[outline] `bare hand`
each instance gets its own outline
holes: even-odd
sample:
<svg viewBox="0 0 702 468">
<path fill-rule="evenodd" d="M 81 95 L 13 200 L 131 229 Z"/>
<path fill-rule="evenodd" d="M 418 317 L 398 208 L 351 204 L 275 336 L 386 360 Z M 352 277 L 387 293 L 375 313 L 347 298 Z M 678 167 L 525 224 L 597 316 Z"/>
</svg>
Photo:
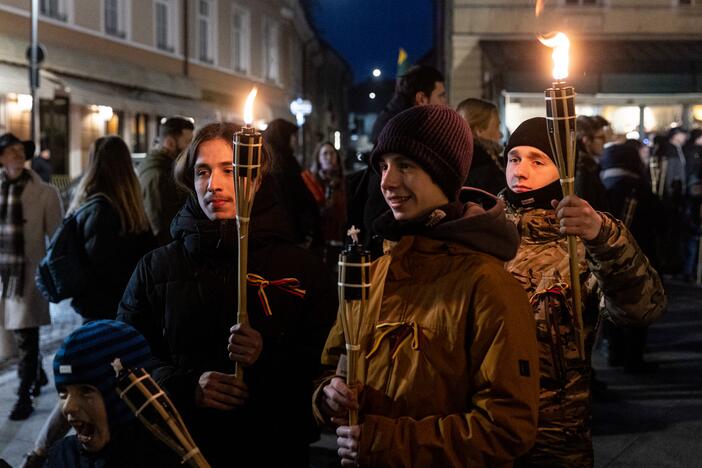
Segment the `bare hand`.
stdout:
<svg viewBox="0 0 702 468">
<path fill-rule="evenodd" d="M 197 406 L 211 408 L 228 411 L 244 404 L 248 394 L 247 386 L 243 381 L 235 377 L 234 375 L 211 371 L 203 373 L 199 379 L 195 394 L 195 401 Z"/>
<path fill-rule="evenodd" d="M 337 452 L 341 459 L 341 466 L 357 466 L 358 462 L 358 452 L 361 433 L 361 425 L 355 425 L 353 426 L 341 426 L 336 429 L 338 450 Z"/>
<path fill-rule="evenodd" d="M 239 363 L 244 367 L 252 366 L 260 356 L 263 346 L 263 341 L 260 333 L 247 324 L 236 324 L 230 328 L 229 343 L 227 347 L 229 354 L 229 359 Z"/>
<path fill-rule="evenodd" d="M 594 240 L 598 235 L 602 225 L 602 220 L 601 215 L 594 210 L 588 202 L 575 195 L 568 195 L 559 202 L 552 199 L 551 204 L 556 211 L 556 215 L 560 222 L 560 232 L 563 234 L 569 234 L 576 235 L 585 240 Z"/>
<path fill-rule="evenodd" d="M 334 418 L 347 418 L 349 409 L 358 409 L 358 388 L 354 389 L 348 387 L 342 378 L 338 377 L 334 377 L 329 384 L 324 387 L 323 392 L 322 406 L 325 412 L 330 416 Z"/>
</svg>

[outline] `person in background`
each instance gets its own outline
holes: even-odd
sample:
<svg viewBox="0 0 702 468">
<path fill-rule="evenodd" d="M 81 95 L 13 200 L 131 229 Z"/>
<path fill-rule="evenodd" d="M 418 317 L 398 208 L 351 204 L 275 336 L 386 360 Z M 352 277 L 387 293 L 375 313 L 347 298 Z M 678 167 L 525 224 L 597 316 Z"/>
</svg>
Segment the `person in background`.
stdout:
<svg viewBox="0 0 702 468">
<path fill-rule="evenodd" d="M 505 188 L 504 166 L 501 141 L 503 136 L 500 130 L 500 119 L 497 107 L 493 103 L 480 99 L 470 98 L 461 102 L 457 108 L 458 113 L 464 118 L 469 125 L 474 135 L 473 157 L 469 173 L 464 185 L 485 190 L 492 194 L 496 194 Z"/>
<path fill-rule="evenodd" d="M 33 413 L 32 394 L 38 395 L 41 385 L 47 381 L 39 378 L 42 373 L 39 357 L 39 327 L 51 323 L 48 304 L 36 287 L 34 278 L 37 265 L 44 255 L 48 241 L 61 222 L 63 211 L 58 191 L 55 187 L 43 182 L 35 172 L 25 168 L 25 162 L 34 154 L 34 143 L 22 141 L 9 132 L 0 136 L 0 231 L 0 278 L 1 282 L 0 323 L 5 329 L 13 331 L 19 353 L 18 370 L 19 381 L 18 398 L 9 416 L 10 420 L 25 420 Z"/>
<path fill-rule="evenodd" d="M 33 157 L 31 161 L 31 166 L 32 170 L 38 174 L 43 181 L 48 183 L 51 182 L 51 177 L 53 173 L 53 166 L 51 160 L 51 152 L 49 148 L 45 146 L 43 146 L 38 155 Z"/>
<path fill-rule="evenodd" d="M 145 158 L 139 165 L 137 170 L 142 192 L 144 207 L 153 233 L 157 238 L 159 245 L 164 245 L 171 241 L 170 232 L 171 222 L 185 201 L 187 194 L 177 186 L 173 177 L 173 168 L 175 160 L 182 151 L 187 148 L 193 136 L 194 126 L 192 120 L 182 117 L 175 116 L 163 119 L 159 128 L 159 144 L 148 152 Z"/>
<path fill-rule="evenodd" d="M 608 138 L 604 129 L 610 125 L 607 120 L 599 116 L 586 116 L 582 115 L 577 117 L 576 126 L 576 148 L 577 154 L 575 174 L 575 193 L 581 198 L 587 201 L 596 211 L 608 211 L 606 192 L 600 178 L 600 167 L 598 162 Z"/>
<path fill-rule="evenodd" d="M 403 75 L 398 78 L 394 95 L 375 121 L 371 134 L 371 141 L 375 144 L 379 135 L 388 121 L 397 114 L 412 107 L 427 105 L 447 105 L 448 101 L 443 74 L 433 67 L 428 65 L 414 65 Z M 360 228 L 362 241 L 369 249 L 374 259 L 382 254 L 382 239 L 374 230 L 373 223 L 376 218 L 386 212 L 388 208 L 380 189 L 380 176 L 369 167 L 354 175 L 347 183 L 347 226 L 353 225 Z"/>
<path fill-rule="evenodd" d="M 297 134 L 298 126 L 284 119 L 273 119 L 263 133 L 264 140 L 269 146 L 272 158 L 270 175 L 288 223 L 294 227 L 296 243 L 303 246 L 317 249 L 321 244 L 320 221 L 318 208 L 312 193 L 307 189 L 302 175 L 303 171 L 302 167 L 294 155 L 294 149 L 297 144 Z"/>
<path fill-rule="evenodd" d="M 152 375 L 176 404 L 204 455 L 214 467 L 243 466 L 309 466 L 309 444 L 316 436 L 310 407 L 313 379 L 319 372 L 319 357 L 325 337 L 337 313 L 336 287 L 322 261 L 308 250 L 295 245 L 293 227 L 287 224 L 269 175 L 270 156 L 264 149 L 259 188 L 252 208 L 248 256 L 248 324 L 236 324 L 238 287 L 237 258 L 238 237 L 232 161 L 232 142 L 238 127 L 228 123 L 212 123 L 199 130 L 187 151 L 182 154 L 176 165 L 176 180 L 191 193 L 171 226 L 172 242 L 147 254 L 138 264 L 121 300 L 118 317 L 140 331 L 150 344 L 156 361 Z M 246 367 L 243 380 L 234 375 L 234 362 Z M 294 431 L 286 422 L 294 421 Z M 284 388 L 274 383 L 284 381 Z"/>
<path fill-rule="evenodd" d="M 88 279 L 80 293 L 72 297 L 71 305 L 83 318 L 84 322 L 99 319 L 114 319 L 124 290 L 137 263 L 143 255 L 157 246 L 144 210 L 138 180 L 133 169 L 129 150 L 125 142 L 118 136 L 106 136 L 97 139 L 91 147 L 88 164 L 68 210 L 68 214 L 76 213 L 76 218 L 83 243 L 82 250 L 85 254 L 83 276 Z M 67 432 L 69 427 L 57 404 L 35 441 L 34 449 L 27 454 L 23 467 L 28 468 L 39 466 L 52 443 Z"/>
<path fill-rule="evenodd" d="M 117 357 L 125 368 L 136 370 L 149 367 L 151 355 L 148 343 L 134 328 L 124 323 L 111 320 L 97 320 L 84 325 L 73 332 L 65 339 L 55 355 L 53 366 L 55 386 L 59 396 L 61 412 L 76 433 L 60 439 L 51 446 L 44 468 L 106 467 L 124 467 L 141 468 L 182 466 L 179 457 L 148 431 L 118 395 L 117 382 L 112 363 Z"/>
<path fill-rule="evenodd" d="M 521 244 L 515 258 L 507 263 L 506 268 L 522 286 L 531 300 L 536 327 L 533 331 L 539 342 L 541 389 L 538 431 L 535 445 L 528 454 L 517 462 L 518 467 L 545 466 L 587 467 L 593 465 L 591 425 L 591 353 L 595 324 L 600 316 L 622 326 L 644 326 L 659 318 L 665 309 L 666 299 L 660 279 L 624 224 L 610 215 L 597 211 L 585 200 L 576 195 L 563 197 L 557 168 L 549 140 L 546 118 L 532 118 L 519 125 L 509 138 L 505 151 L 507 188 L 501 195 L 507 203 L 506 215 L 517 225 L 521 238 Z M 576 235 L 577 239 L 584 328 L 579 328 L 572 303 L 567 234 Z M 580 349 L 580 337 L 584 338 L 585 349 Z M 604 301 L 604 309 L 599 308 L 601 295 Z"/>
<path fill-rule="evenodd" d="M 641 249 L 655 269 L 659 269 L 659 258 L 657 250 L 657 239 L 665 229 L 661 215 L 662 207 L 660 200 L 653 194 L 643 175 L 644 171 L 639 152 L 632 143 L 610 145 L 606 148 L 600 161 L 602 169 L 601 177 L 606 189 L 611 213 L 624 223 L 628 228 Z M 608 360 L 609 366 L 623 366 L 626 373 L 637 373 L 656 370 L 657 364 L 644 361 L 647 327 L 621 327 L 613 326 L 605 329 L 609 347 Z"/>
<path fill-rule="evenodd" d="M 337 443 L 342 466 L 511 466 L 513 459 L 525 453 L 533 443 L 538 411 L 538 357 L 533 318 L 525 294 L 502 265 L 515 254 L 519 239 L 514 226 L 505 217 L 502 202 L 495 199 L 486 207 L 460 201 L 458 196 L 471 164 L 472 140 L 470 128 L 458 114 L 447 106 L 416 106 L 395 116 L 385 127 L 371 156 L 371 166 L 381 174 L 381 189 L 390 209 L 374 222 L 386 241 L 387 253 L 371 264 L 371 290 L 367 314 L 360 317 L 359 388 L 350 388 L 342 378 L 345 342 L 341 325 L 338 320 L 328 337 L 322 360 L 332 374 L 320 382 L 313 402 L 318 423 L 336 425 Z M 349 408 L 359 409 L 359 423 L 350 427 L 347 420 Z"/>
<path fill-rule="evenodd" d="M 324 141 L 317 146 L 314 152 L 314 159 L 311 169 L 311 177 L 308 184 L 318 204 L 320 211 L 322 238 L 324 242 L 324 258 L 328 266 L 335 270 L 346 233 L 346 197 L 343 162 L 340 154 L 330 141 Z"/>
</svg>

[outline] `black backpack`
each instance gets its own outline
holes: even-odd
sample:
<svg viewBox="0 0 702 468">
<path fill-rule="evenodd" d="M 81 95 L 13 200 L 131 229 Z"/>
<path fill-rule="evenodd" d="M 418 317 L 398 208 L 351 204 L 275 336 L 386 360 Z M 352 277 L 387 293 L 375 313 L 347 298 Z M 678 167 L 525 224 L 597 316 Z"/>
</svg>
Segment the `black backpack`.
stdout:
<svg viewBox="0 0 702 468">
<path fill-rule="evenodd" d="M 84 289 L 87 282 L 88 275 L 84 266 L 86 255 L 83 236 L 77 220 L 78 214 L 97 201 L 101 197 L 95 197 L 85 203 L 64 219 L 62 224 L 56 231 L 52 237 L 45 256 L 40 262 L 37 269 L 35 279 L 37 289 L 49 302 L 56 303 L 68 298 L 73 297 Z"/>
</svg>

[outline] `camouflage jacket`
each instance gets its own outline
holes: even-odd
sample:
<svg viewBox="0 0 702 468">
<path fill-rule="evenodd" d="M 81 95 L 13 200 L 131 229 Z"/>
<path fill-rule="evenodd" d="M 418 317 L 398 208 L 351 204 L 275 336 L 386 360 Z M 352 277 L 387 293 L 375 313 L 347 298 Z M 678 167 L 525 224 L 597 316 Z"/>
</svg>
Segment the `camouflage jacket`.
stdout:
<svg viewBox="0 0 702 468">
<path fill-rule="evenodd" d="M 573 313 L 569 280 L 570 276 L 567 238 L 559 233 L 559 223 L 553 210 L 536 209 L 516 210 L 507 207 L 507 215 L 519 228 L 521 242 L 517 256 L 505 266 L 525 289 L 530 299 L 536 320 L 540 359 L 540 379 L 541 385 L 538 433 L 536 444 L 524 461 L 526 465 L 551 466 L 591 466 L 593 462 L 590 426 L 590 349 L 587 349 L 584 357 L 580 355 L 578 342 L 579 332 L 590 338 L 599 318 L 603 317 L 621 325 L 645 325 L 659 317 L 665 308 L 666 300 L 660 278 L 623 224 L 607 214 L 603 214 L 602 228 L 597 238 L 586 242 L 578 241 L 580 274 L 585 330 L 578 330 Z M 592 339 L 586 339 L 586 347 L 592 346 Z"/>
</svg>

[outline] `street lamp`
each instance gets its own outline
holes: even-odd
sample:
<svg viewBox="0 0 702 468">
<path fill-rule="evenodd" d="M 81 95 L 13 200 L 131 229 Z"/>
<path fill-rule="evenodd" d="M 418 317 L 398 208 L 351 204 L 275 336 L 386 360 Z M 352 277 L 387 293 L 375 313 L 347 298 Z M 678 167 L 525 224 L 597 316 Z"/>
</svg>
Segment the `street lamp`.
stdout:
<svg viewBox="0 0 702 468">
<path fill-rule="evenodd" d="M 380 77 L 382 73 L 380 69 L 378 68 L 374 68 L 372 71 L 372 76 L 376 78 Z"/>
<path fill-rule="evenodd" d="M 370 92 L 369 94 L 369 98 L 372 100 L 376 98 L 376 94 L 374 92 Z"/>
</svg>

